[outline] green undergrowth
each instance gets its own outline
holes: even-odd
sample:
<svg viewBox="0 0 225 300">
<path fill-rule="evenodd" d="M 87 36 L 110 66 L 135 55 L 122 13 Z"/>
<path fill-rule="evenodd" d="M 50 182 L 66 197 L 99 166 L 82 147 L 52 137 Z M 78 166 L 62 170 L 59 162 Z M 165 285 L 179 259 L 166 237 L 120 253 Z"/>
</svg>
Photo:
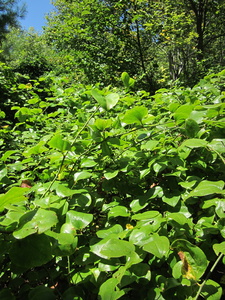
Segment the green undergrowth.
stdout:
<svg viewBox="0 0 225 300">
<path fill-rule="evenodd" d="M 11 106 L 11 110 L 15 115 L 16 122 L 9 122 L 5 113 L 1 111 L 0 144 L 0 182 L 2 191 L 0 197 L 0 261 L 1 265 L 0 280 L 0 299 L 46 300 L 57 299 L 104 300 L 161 299 L 207 299 L 211 300 L 222 299 L 224 287 L 225 221 L 224 178 L 225 128 L 224 104 L 225 92 L 225 71 L 204 78 L 193 88 L 175 88 L 158 90 L 153 97 L 144 91 L 132 92 L 134 81 L 126 72 L 122 74 L 123 88 L 84 86 L 71 82 L 66 78 L 45 77 L 18 86 L 25 96 L 24 104 Z"/>
</svg>

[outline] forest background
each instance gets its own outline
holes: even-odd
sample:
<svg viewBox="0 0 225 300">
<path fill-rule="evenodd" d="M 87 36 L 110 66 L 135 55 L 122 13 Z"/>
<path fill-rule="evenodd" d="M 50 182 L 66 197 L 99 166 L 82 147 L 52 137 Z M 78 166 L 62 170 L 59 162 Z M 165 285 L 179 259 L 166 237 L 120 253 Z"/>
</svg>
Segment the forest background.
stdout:
<svg viewBox="0 0 225 300">
<path fill-rule="evenodd" d="M 17 0 L 0 0 L 0 155 L 0 188 L 0 257 L 1 261 L 0 284 L 0 298 L 5 300 L 18 299 L 99 299 L 103 300 L 130 299 L 222 299 L 224 291 L 225 236 L 224 163 L 225 141 L 224 137 L 225 57 L 225 2 L 221 0 L 176 0 L 143 1 L 53 0 L 55 10 L 49 14 L 42 33 L 21 29 L 19 21 L 26 9 L 18 6 Z"/>
</svg>

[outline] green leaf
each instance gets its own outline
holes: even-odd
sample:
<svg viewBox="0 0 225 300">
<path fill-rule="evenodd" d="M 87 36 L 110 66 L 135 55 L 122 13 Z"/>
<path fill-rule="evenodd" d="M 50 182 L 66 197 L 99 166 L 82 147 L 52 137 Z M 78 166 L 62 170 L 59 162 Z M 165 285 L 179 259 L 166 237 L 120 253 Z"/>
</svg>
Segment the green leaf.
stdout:
<svg viewBox="0 0 225 300">
<path fill-rule="evenodd" d="M 215 194 L 224 194 L 223 187 L 224 189 L 224 181 L 210 181 L 204 180 L 200 182 L 196 188 L 187 195 L 185 199 L 187 199 L 191 197 L 201 197 L 210 195 Z"/>
<path fill-rule="evenodd" d="M 157 234 L 153 234 L 149 239 L 148 243 L 147 243 L 143 246 L 143 250 L 144 250 L 150 253 L 159 258 L 162 258 L 168 254 L 170 245 L 168 238 L 164 236 L 160 236 Z"/>
<path fill-rule="evenodd" d="M 147 150 L 151 151 L 156 148 L 159 143 L 159 141 L 155 140 L 149 140 L 151 141 L 146 142 L 148 143 L 142 144 L 141 149 Z"/>
<path fill-rule="evenodd" d="M 67 212 L 66 217 L 66 223 L 70 223 L 74 226 L 75 230 L 80 230 L 86 227 L 91 223 L 93 219 L 93 215 L 91 214 L 79 212 L 73 211 L 71 210 Z"/>
<path fill-rule="evenodd" d="M 30 190 L 28 189 L 30 188 L 13 187 L 5 194 L 1 194 L 0 197 L 0 211 L 6 207 L 6 205 L 13 204 L 27 200 L 27 198 L 23 195 Z"/>
<path fill-rule="evenodd" d="M 118 103 L 119 99 L 119 95 L 116 93 L 111 93 L 105 96 L 107 110 L 110 110 L 111 109 Z"/>
<path fill-rule="evenodd" d="M 107 280 L 100 286 L 99 295 L 101 300 L 116 300 L 123 296 L 125 293 L 125 292 L 118 289 L 117 286 L 119 283 L 118 279 L 116 278 L 111 278 Z"/>
<path fill-rule="evenodd" d="M 219 153 L 225 153 L 225 139 L 213 139 L 208 145 L 208 147 L 215 151 Z"/>
<path fill-rule="evenodd" d="M 118 170 L 112 171 L 114 170 L 108 170 L 108 171 L 104 173 L 104 177 L 108 180 L 109 180 L 117 176 L 119 172 Z"/>
<path fill-rule="evenodd" d="M 105 156 L 111 156 L 112 152 L 107 142 L 108 141 L 104 141 L 101 143 L 102 155 Z"/>
<path fill-rule="evenodd" d="M 178 121 L 182 121 L 188 119 L 193 109 L 193 106 L 188 104 L 184 104 L 184 105 L 179 106 L 177 110 L 175 111 L 174 116 L 175 120 Z"/>
<path fill-rule="evenodd" d="M 140 179 L 142 179 L 147 175 L 150 173 L 150 168 L 142 170 L 140 172 Z"/>
<path fill-rule="evenodd" d="M 81 160 L 81 167 L 84 168 L 89 168 L 93 167 L 97 164 L 94 160 L 94 158 L 85 158 Z"/>
<path fill-rule="evenodd" d="M 185 122 L 185 127 L 186 133 L 188 137 L 193 138 L 196 136 L 200 129 L 198 124 L 195 120 L 191 119 L 187 119 Z"/>
<path fill-rule="evenodd" d="M 130 88 L 134 86 L 135 80 L 131 78 L 130 77 L 128 73 L 127 72 L 123 72 L 121 75 L 121 78 L 125 88 L 129 91 Z"/>
<path fill-rule="evenodd" d="M 77 182 L 78 180 L 90 178 L 92 175 L 92 174 L 87 171 L 80 171 L 82 172 L 78 172 L 74 174 L 74 181 Z"/>
<path fill-rule="evenodd" d="M 180 225 L 183 226 L 184 224 L 188 224 L 189 223 L 189 219 L 187 219 L 187 218 L 184 214 L 180 213 L 169 213 L 168 216 L 168 220 L 170 220 L 174 221 Z"/>
<path fill-rule="evenodd" d="M 9 158 L 12 154 L 20 152 L 17 150 L 9 150 L 5 152 L 0 159 L 0 160 L 5 161 Z"/>
<path fill-rule="evenodd" d="M 180 199 L 180 196 L 179 195 L 177 196 L 174 195 L 174 196 L 171 195 L 170 197 L 166 196 L 163 196 L 162 199 L 163 202 L 166 203 L 171 206 L 174 207 L 177 205 Z"/>
<path fill-rule="evenodd" d="M 184 141 L 179 148 L 180 150 L 185 147 L 191 148 L 195 148 L 206 147 L 208 143 L 207 141 L 200 139 L 196 139 L 192 138 L 194 139 L 189 139 Z"/>
<path fill-rule="evenodd" d="M 134 123 L 138 124 L 142 124 L 143 119 L 147 116 L 148 112 L 148 109 L 146 107 L 142 106 L 137 106 L 127 111 L 122 121 L 127 124 L 134 124 Z"/>
<path fill-rule="evenodd" d="M 110 209 L 110 210 L 108 214 L 109 219 L 111 217 L 128 217 L 130 215 L 126 207 L 124 206 L 116 206 L 111 208 Z"/>
<path fill-rule="evenodd" d="M 16 242 L 14 242 L 12 247 L 9 253 L 12 263 L 20 267 L 29 269 L 30 268 L 41 266 L 45 264 L 52 259 L 51 248 L 50 240 L 49 239 L 46 235 L 42 234 L 40 235 L 31 235 L 21 240 L 16 240 Z"/>
<path fill-rule="evenodd" d="M 40 141 L 38 144 L 32 147 L 27 149 L 27 150 L 23 152 L 23 155 L 26 157 L 30 157 L 31 155 L 35 155 L 40 154 L 44 152 L 48 151 L 48 148 L 44 146 L 45 142 L 44 141 Z"/>
<path fill-rule="evenodd" d="M 75 194 L 80 193 L 76 190 L 72 190 L 65 185 L 64 185 L 60 182 L 55 182 L 55 184 L 53 186 L 55 190 L 57 195 L 62 198 L 71 196 Z"/>
<path fill-rule="evenodd" d="M 205 297 L 204 298 L 204 299 L 211 300 L 220 300 L 222 296 L 223 292 L 222 287 L 216 282 L 210 279 L 208 279 L 204 285 L 201 292 L 201 296 Z"/>
<path fill-rule="evenodd" d="M 176 249 L 179 256 L 182 262 L 182 275 L 188 279 L 199 280 L 205 272 L 208 265 L 208 262 L 206 257 L 203 251 L 198 247 L 183 239 L 178 239 L 172 243 L 171 248 Z"/>
<path fill-rule="evenodd" d="M 50 147 L 55 148 L 62 152 L 69 150 L 70 150 L 70 143 L 67 141 L 63 140 L 62 136 L 59 134 L 55 134 L 57 135 L 54 135 L 48 143 L 48 144 Z"/>
<path fill-rule="evenodd" d="M 61 228 L 60 231 L 62 233 L 69 233 L 73 235 L 76 235 L 76 231 L 72 224 L 70 223 L 64 223 Z"/>
<path fill-rule="evenodd" d="M 97 129 L 101 131 L 104 131 L 105 129 L 110 127 L 112 122 L 111 121 L 110 119 L 104 120 L 106 119 L 96 119 L 94 125 L 94 127 L 95 125 Z"/>
<path fill-rule="evenodd" d="M 22 239 L 28 236 L 29 235 L 36 233 L 40 234 L 48 230 L 52 227 L 56 225 L 58 221 L 58 219 L 55 212 L 47 210 L 46 210 L 39 208 L 36 212 L 34 211 L 29 212 L 23 215 L 20 220 L 19 227 L 20 228 L 15 231 L 14 230 L 13 236 L 17 239 Z"/>
<path fill-rule="evenodd" d="M 45 234 L 53 238 L 52 241 L 52 254 L 53 254 L 57 256 L 66 256 L 71 255 L 75 252 L 77 247 L 78 239 L 77 237 L 70 233 L 58 233 L 50 231 Z"/>
<path fill-rule="evenodd" d="M 92 246 L 91 247 L 91 251 L 100 257 L 108 259 L 113 258 L 125 256 L 130 256 L 133 251 L 134 253 L 135 249 L 135 248 L 133 244 L 127 241 L 122 240 L 114 238 L 109 239 L 108 238 L 104 239 L 98 243 Z"/>
<path fill-rule="evenodd" d="M 147 212 L 136 214 L 132 216 L 132 219 L 135 220 L 149 220 L 153 219 L 159 215 L 161 214 L 157 211 L 147 211 Z"/>
<path fill-rule="evenodd" d="M 12 293 L 10 289 L 6 288 L 2 288 L 0 292 L 0 299 L 3 300 L 16 300 L 16 298 Z"/>
<path fill-rule="evenodd" d="M 220 244 L 215 244 L 213 245 L 213 249 L 217 256 L 219 253 L 223 253 L 225 256 L 225 242 L 221 242 Z"/>
<path fill-rule="evenodd" d="M 56 297 L 54 293 L 54 290 L 50 288 L 43 286 L 37 286 L 30 291 L 29 296 L 29 300 L 56 300 Z"/>
<path fill-rule="evenodd" d="M 2 180 L 7 174 L 7 168 L 2 168 L 4 169 L 0 170 L 0 180 Z"/>
<path fill-rule="evenodd" d="M 152 234 L 153 229 L 151 225 L 146 225 L 140 228 L 134 228 L 131 233 L 129 239 L 132 243 L 139 246 L 143 246 L 143 245 L 148 243 L 150 236 L 151 232 Z"/>
<path fill-rule="evenodd" d="M 97 233 L 96 233 L 99 238 L 103 238 L 102 239 L 107 237 L 113 234 L 118 234 L 122 232 L 123 230 L 122 226 L 118 224 L 115 225 L 109 228 L 102 230 L 97 231 Z"/>
<path fill-rule="evenodd" d="M 107 106 L 105 97 L 101 94 L 100 94 L 99 90 L 95 89 L 91 91 L 91 94 L 93 97 L 103 109 L 107 110 Z"/>
</svg>

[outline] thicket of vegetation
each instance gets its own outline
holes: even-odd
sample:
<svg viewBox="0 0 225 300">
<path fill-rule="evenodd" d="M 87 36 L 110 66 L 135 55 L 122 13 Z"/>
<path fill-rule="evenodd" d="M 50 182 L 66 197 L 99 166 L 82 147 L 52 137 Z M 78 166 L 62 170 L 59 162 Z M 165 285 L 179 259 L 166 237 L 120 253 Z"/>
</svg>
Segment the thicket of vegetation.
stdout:
<svg viewBox="0 0 225 300">
<path fill-rule="evenodd" d="M 224 298 L 225 230 L 225 201 L 224 196 L 225 154 L 225 76 L 223 51 L 225 42 L 224 1 L 195 0 L 177 1 L 101 1 L 91 0 L 77 1 L 55 0 L 54 4 L 56 9 L 48 18 L 48 23 L 40 35 L 31 29 L 27 32 L 15 26 L 19 16 L 15 1 L 0 1 L 0 27 L 5 29 L 1 42 L 0 85 L 0 250 L 0 299 L 8 300 L 64 299 L 94 300 L 171 299 L 184 300 L 199 299 L 218 300 Z"/>
</svg>

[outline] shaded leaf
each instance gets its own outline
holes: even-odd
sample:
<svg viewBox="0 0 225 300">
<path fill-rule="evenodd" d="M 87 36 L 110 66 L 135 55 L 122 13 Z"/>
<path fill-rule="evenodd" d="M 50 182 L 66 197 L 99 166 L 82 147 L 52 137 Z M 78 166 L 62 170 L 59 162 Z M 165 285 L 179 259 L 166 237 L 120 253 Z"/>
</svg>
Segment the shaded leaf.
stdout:
<svg viewBox="0 0 225 300">
<path fill-rule="evenodd" d="M 202 289 L 201 294 L 204 298 L 204 299 L 211 300 L 220 300 L 222 296 L 223 292 L 222 288 L 219 283 L 216 282 L 210 279 L 208 279 Z"/>
<path fill-rule="evenodd" d="M 43 265 L 52 259 L 51 246 L 49 238 L 43 234 L 39 235 L 31 235 L 21 240 L 16 240 L 16 241 L 10 251 L 9 254 L 12 262 L 16 265 L 23 268 L 31 268 Z"/>
</svg>

